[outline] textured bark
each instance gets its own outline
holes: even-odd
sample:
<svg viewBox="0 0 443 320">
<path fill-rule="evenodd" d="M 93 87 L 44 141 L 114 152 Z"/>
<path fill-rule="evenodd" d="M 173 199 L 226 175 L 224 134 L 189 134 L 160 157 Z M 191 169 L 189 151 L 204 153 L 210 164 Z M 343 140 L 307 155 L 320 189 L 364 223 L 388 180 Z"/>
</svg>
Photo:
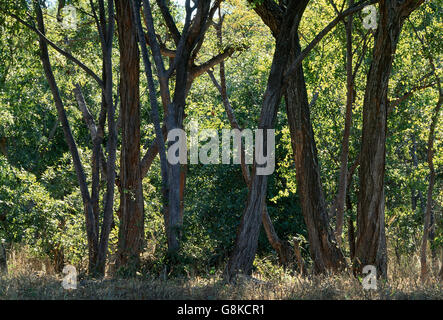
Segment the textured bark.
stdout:
<svg viewBox="0 0 443 320">
<path fill-rule="evenodd" d="M 350 254 L 350 258 L 352 262 L 355 256 L 355 231 L 354 222 L 352 216 L 352 202 L 350 196 L 350 187 L 352 183 L 353 176 L 356 169 L 359 164 L 360 158 L 360 156 L 358 156 L 354 163 L 350 168 L 348 172 L 347 182 L 346 203 L 346 208 L 349 213 L 348 218 L 348 239 Z"/>
<path fill-rule="evenodd" d="M 292 258 L 291 248 L 287 242 L 281 240 L 278 236 L 268 212 L 266 204 L 263 206 L 262 222 L 267 238 L 272 247 L 277 253 L 281 264 L 285 266 L 291 262 Z M 232 129 L 237 129 L 241 131 L 242 129 L 238 123 L 228 96 L 227 91 L 225 67 L 224 61 L 221 61 L 219 65 L 220 71 L 220 82 L 219 84 L 212 71 L 207 71 L 214 85 L 218 90 L 222 98 L 223 104 L 230 124 Z M 245 162 L 245 152 L 244 145 L 240 142 L 240 152 L 241 150 L 240 162 L 243 178 L 249 190 L 250 186 L 250 172 L 249 167 Z M 224 16 L 221 15 L 221 10 L 219 7 L 219 22 L 215 26 L 218 40 L 220 46 L 223 46 L 222 28 L 223 24 Z"/>
<path fill-rule="evenodd" d="M 314 134 L 310 118 L 310 113 L 306 87 L 301 64 L 296 71 L 288 80 L 288 85 L 286 90 L 287 100 L 286 104 L 289 128 L 291 135 L 291 142 L 295 159 L 296 170 L 297 190 L 300 200 L 302 211 L 307 228 L 310 247 L 310 253 L 314 263 L 314 271 L 320 273 L 338 270 L 344 266 L 344 258 L 342 253 L 337 246 L 332 228 L 329 224 L 328 214 L 326 204 L 320 179 L 320 172 Z M 298 36 L 293 41 L 291 58 L 296 59 L 301 52 Z"/>
<path fill-rule="evenodd" d="M 381 0 L 379 6 L 380 17 L 376 34 L 372 59 L 368 75 L 363 106 L 363 124 L 360 168 L 360 182 L 359 201 L 357 211 L 357 232 L 356 255 L 354 261 L 354 272 L 360 274 L 364 265 L 375 265 L 377 269 L 377 276 L 387 278 L 387 260 L 384 211 L 385 207 L 384 186 L 385 160 L 385 145 L 387 125 L 388 91 L 388 84 L 393 60 L 404 19 L 417 7 L 421 4 L 422 0 L 408 0 L 401 2 L 390 0 Z"/>
<path fill-rule="evenodd" d="M 343 12 L 323 29 L 305 49 L 301 52 L 298 36 L 291 40 L 291 46 L 287 49 L 292 51 L 291 58 L 285 71 L 284 80 L 286 87 L 285 93 L 289 127 L 291 132 L 291 137 L 295 158 L 297 174 L 297 184 L 304 218 L 308 228 L 310 248 L 311 255 L 314 261 L 314 267 L 317 272 L 324 272 L 329 269 L 335 270 L 340 268 L 344 263 L 343 255 L 336 245 L 333 232 L 329 224 L 326 206 L 320 181 L 320 177 L 314 137 L 310 120 L 306 89 L 301 62 L 318 42 L 337 24 L 345 17 L 361 9 L 364 5 L 360 4 Z M 274 36 L 280 32 L 282 23 L 281 7 L 271 1 L 264 1 L 259 4 L 255 5 L 254 9 L 261 18 L 265 24 L 269 26 Z"/>
<path fill-rule="evenodd" d="M 249 274 L 251 273 L 257 247 L 259 234 L 260 222 L 263 212 L 263 208 L 266 196 L 267 182 L 267 176 L 263 175 L 256 175 L 256 165 L 254 162 L 249 191 L 247 205 L 244 211 L 238 231 L 234 249 L 229 259 L 225 272 L 225 277 L 229 280 L 239 274 Z M 261 129 L 273 129 L 281 98 L 283 86 L 283 75 L 289 59 L 290 49 L 292 38 L 297 37 L 297 31 L 300 19 L 308 1 L 302 1 L 297 3 L 291 2 L 286 10 L 279 34 L 276 40 L 276 47 L 263 103 L 258 127 Z M 266 141 L 263 148 L 266 150 Z"/>
<path fill-rule="evenodd" d="M 348 240 L 350 256 L 351 261 L 354 259 L 355 255 L 355 232 L 354 223 L 351 215 L 349 215 L 348 218 Z M 349 199 L 348 204 L 351 204 L 350 200 Z M 347 198 L 349 198 L 348 195 Z"/>
<path fill-rule="evenodd" d="M 144 229 L 144 217 L 142 181 L 140 166 L 140 116 L 139 93 L 139 51 L 136 39 L 136 30 L 133 22 L 132 11 L 130 0 L 115 0 L 117 16 L 118 34 L 120 53 L 120 106 L 122 138 L 120 165 L 120 180 L 122 192 L 120 196 L 121 214 L 117 260 L 117 267 L 123 267 L 126 272 L 133 273 L 139 265 L 139 256 L 143 245 Z"/>
<path fill-rule="evenodd" d="M 75 87 L 73 91 L 77 101 L 78 105 L 82 112 L 87 125 L 90 130 L 92 141 L 93 149 L 92 147 L 91 168 L 92 175 L 91 198 L 91 204 L 93 209 L 95 225 L 94 224 L 95 233 L 98 237 L 99 233 L 99 222 L 100 206 L 99 202 L 100 182 L 99 168 L 100 166 L 99 161 L 100 157 L 102 136 L 97 135 L 97 128 L 95 125 L 92 115 L 88 112 L 86 104 L 82 93 L 79 85 L 75 85 Z M 101 111 L 105 110 L 103 104 Z M 63 270 L 63 265 L 61 267 Z"/>
<path fill-rule="evenodd" d="M 113 99 L 112 62 L 112 50 L 114 31 L 114 7 L 113 0 L 108 0 L 108 21 L 106 22 L 104 10 L 101 10 L 103 36 L 101 37 L 103 57 L 103 77 L 104 87 L 102 97 L 102 104 L 104 106 L 100 115 L 98 130 L 97 135 L 98 143 L 102 144 L 104 132 L 104 126 L 106 115 L 108 120 L 108 139 L 107 146 L 108 156 L 106 164 L 106 170 L 104 170 L 106 178 L 106 192 L 104 198 L 103 218 L 100 236 L 98 259 L 96 269 L 99 274 L 104 274 L 105 270 L 108 248 L 109 236 L 114 220 L 113 216 L 114 212 L 113 208 L 114 204 L 114 188 L 116 181 L 115 165 L 116 161 L 117 135 L 117 124 L 115 120 L 115 114 L 118 97 L 114 103 Z M 100 0 L 100 5 L 104 8 L 104 1 Z M 100 148 L 97 146 L 97 152 L 100 156 Z M 98 163 L 96 169 L 98 173 Z"/>
<path fill-rule="evenodd" d="M 114 13 L 113 1 L 108 1 L 108 24 L 105 20 L 105 11 L 100 11 L 100 22 L 96 19 L 98 29 L 103 31 L 99 34 L 103 56 L 103 81 L 83 64 L 73 57 L 70 53 L 59 48 L 45 37 L 44 25 L 42 12 L 39 3 L 33 2 L 37 18 L 38 28 L 28 27 L 38 33 L 39 39 L 42 63 L 44 68 L 46 77 L 50 86 L 57 109 L 60 122 L 64 131 L 65 139 L 69 147 L 77 175 L 85 210 L 89 257 L 89 273 L 97 275 L 104 275 L 108 245 L 109 234 L 112 221 L 114 196 L 116 138 L 112 92 L 112 43 L 114 23 L 113 17 Z M 49 44 L 84 70 L 98 82 L 102 90 L 102 102 L 99 123 L 96 127 L 94 120 L 88 110 L 79 86 L 75 86 L 74 93 L 85 120 L 90 130 L 93 145 L 92 164 L 92 192 L 90 196 L 85 175 L 75 142 L 70 129 L 69 124 L 52 70 L 46 45 Z M 105 195 L 105 205 L 101 233 L 99 233 L 100 227 L 99 223 L 100 209 L 99 201 L 100 183 L 100 165 L 102 169 L 102 173 L 107 179 L 107 189 Z M 106 114 L 108 118 L 108 161 L 106 162 L 101 147 L 103 139 L 103 130 L 106 120 Z M 62 265 L 63 254 L 57 254 Z M 104 8 L 104 0 L 99 0 L 99 5 Z M 22 24 L 27 25 L 17 17 Z M 62 248 L 56 250 L 63 252 Z M 107 171 L 112 173 L 107 175 Z"/>
<path fill-rule="evenodd" d="M 198 1 L 194 17 L 190 16 L 191 8 L 186 6 L 186 15 L 182 34 L 179 32 L 165 1 L 159 0 L 157 2 L 164 20 L 172 36 L 176 46 L 176 51 L 169 50 L 160 44 L 155 34 L 151 9 L 149 1 L 143 0 L 144 18 L 148 31 L 144 38 L 151 48 L 158 75 L 160 86 L 160 93 L 166 117 L 165 122 L 165 134 L 171 130 L 182 127 L 184 116 L 185 100 L 194 79 L 220 61 L 232 54 L 232 50 L 226 51 L 198 66 L 193 64 L 204 39 L 204 35 L 211 23 L 214 12 L 221 2 L 216 0 L 211 8 L 211 1 Z M 179 250 L 183 217 L 186 168 L 180 164 L 172 165 L 167 163 L 167 176 L 161 179 L 167 183 L 164 194 L 166 198 L 164 210 L 165 227 L 167 235 L 169 257 L 173 258 Z M 147 151 L 142 161 L 142 176 L 147 173 L 159 150 L 159 141 L 158 137 Z M 168 80 L 175 70 L 175 82 L 174 95 L 171 102 Z M 163 66 L 162 55 L 174 57 L 168 70 Z M 174 143 L 170 141 L 169 146 Z"/>
</svg>

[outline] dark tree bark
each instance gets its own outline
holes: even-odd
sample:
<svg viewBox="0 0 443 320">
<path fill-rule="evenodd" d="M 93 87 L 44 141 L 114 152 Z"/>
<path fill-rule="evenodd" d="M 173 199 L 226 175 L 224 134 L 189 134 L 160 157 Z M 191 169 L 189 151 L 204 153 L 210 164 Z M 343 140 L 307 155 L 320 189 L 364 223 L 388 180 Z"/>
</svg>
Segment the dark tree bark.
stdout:
<svg viewBox="0 0 443 320">
<path fill-rule="evenodd" d="M 306 86 L 301 64 L 295 73 L 290 77 L 286 91 L 287 99 L 287 110 L 288 122 L 291 134 L 291 140 L 293 151 L 295 158 L 297 187 L 297 191 L 299 195 L 302 211 L 307 228 L 311 255 L 314 262 L 314 271 L 321 273 L 330 270 L 338 270 L 344 265 L 344 258 L 336 243 L 334 234 L 329 223 L 328 213 L 320 179 L 320 171 L 313 129 L 310 118 L 309 102 L 308 102 Z M 293 52 L 292 57 L 297 57 L 301 52 L 298 36 L 293 41 Z"/>
<path fill-rule="evenodd" d="M 121 211 L 117 260 L 117 267 L 123 267 L 127 273 L 134 273 L 139 265 L 139 256 L 143 245 L 144 233 L 144 211 L 143 202 L 142 179 L 140 164 L 140 116 L 139 93 L 139 63 L 140 59 L 138 45 L 136 39 L 136 30 L 132 15 L 131 0 L 115 0 L 117 16 L 118 35 L 120 54 L 120 108 L 122 139 L 120 163 L 120 182 L 121 190 L 120 201 Z"/>
<path fill-rule="evenodd" d="M 225 272 L 225 277 L 229 280 L 241 273 L 249 275 L 252 271 L 252 267 L 257 247 L 260 226 L 260 222 L 263 212 L 263 208 L 266 196 L 267 182 L 267 175 L 256 175 L 256 163 L 254 162 L 247 204 L 238 231 L 234 249 L 229 259 Z M 259 123 L 259 129 L 273 129 L 275 124 L 276 115 L 281 101 L 283 86 L 284 74 L 289 58 L 292 40 L 297 37 L 297 32 L 298 26 L 308 1 L 302 1 L 297 3 L 291 2 L 286 10 L 276 41 L 276 47 L 262 107 Z M 266 140 L 262 149 L 266 150 Z"/>
<path fill-rule="evenodd" d="M 176 45 L 175 51 L 167 50 L 161 46 L 155 34 L 151 9 L 149 1 L 143 0 L 145 22 L 148 30 L 146 39 L 152 50 L 160 84 L 160 92 L 166 116 L 165 122 L 166 132 L 175 129 L 181 129 L 183 125 L 184 111 L 187 95 L 194 79 L 233 53 L 231 49 L 218 55 L 199 66 L 195 66 L 194 62 L 203 42 L 205 34 L 221 1 L 215 1 L 212 7 L 210 1 L 199 1 L 195 9 L 191 9 L 190 2 L 186 2 L 186 16 L 184 25 L 181 35 L 175 24 L 165 1 L 159 0 L 157 2 L 163 17 Z M 185 180 L 185 168 L 179 164 L 173 164 L 167 163 L 167 177 L 162 178 L 167 184 L 165 194 L 167 198 L 165 202 L 164 214 L 168 245 L 168 258 L 174 258 L 179 250 L 183 219 L 183 208 Z M 159 149 L 158 145 L 162 142 L 157 138 L 148 150 L 142 161 L 142 175 L 146 174 Z M 164 67 L 161 56 L 166 53 L 174 58 L 168 71 Z M 173 98 L 171 102 L 168 80 L 175 71 L 175 82 Z M 192 19 L 193 10 L 195 14 Z M 171 141 L 169 146 L 175 142 Z"/>
<path fill-rule="evenodd" d="M 267 238 L 272 247 L 277 253 L 281 264 L 287 266 L 291 262 L 293 254 L 289 245 L 286 241 L 282 241 L 278 236 L 268 212 L 266 204 L 263 207 L 262 222 Z M 219 84 L 212 71 L 207 71 L 214 85 L 220 93 L 226 113 L 232 129 L 243 130 L 238 123 L 228 96 L 227 91 L 225 68 L 225 64 L 223 60 L 219 64 L 220 82 Z M 240 162 L 243 178 L 249 189 L 250 186 L 250 172 L 249 167 L 245 162 L 245 151 L 243 143 L 240 140 L 240 150 L 241 154 L 240 158 Z M 224 19 L 224 15 L 221 15 L 221 10 L 219 7 L 219 22 L 214 25 L 219 43 L 220 46 L 223 46 L 223 41 L 222 28 Z"/>
<path fill-rule="evenodd" d="M 308 227 L 309 239 L 311 256 L 314 261 L 314 268 L 316 272 L 322 272 L 341 269 L 345 265 L 343 255 L 336 245 L 335 237 L 328 220 L 328 216 L 323 191 L 321 186 L 316 147 L 309 112 L 309 105 L 307 99 L 306 87 L 301 66 L 302 61 L 322 38 L 345 17 L 360 10 L 366 5 L 373 2 L 360 2 L 342 12 L 319 33 L 303 51 L 301 51 L 298 37 L 293 38 L 291 45 L 288 49 L 292 51 L 290 60 L 285 70 L 284 79 L 285 94 L 287 103 L 288 122 L 290 126 L 292 144 L 294 152 L 297 171 L 297 182 L 304 219 Z M 258 4 L 254 4 L 254 9 L 260 16 L 265 24 L 269 26 L 274 36 L 280 33 L 284 8 L 269 0 L 264 0 Z"/>
<path fill-rule="evenodd" d="M 97 28 L 102 28 L 102 34 L 101 39 L 103 58 L 103 65 L 102 70 L 104 87 L 102 93 L 102 111 L 100 115 L 97 137 L 94 139 L 95 157 L 102 159 L 103 172 L 106 178 L 106 192 L 104 197 L 103 220 L 100 235 L 98 259 L 96 268 L 96 272 L 101 275 L 104 275 L 105 271 L 108 247 L 109 236 L 113 222 L 114 188 L 116 181 L 115 165 L 116 161 L 117 135 L 117 125 L 115 119 L 115 114 L 117 99 L 115 105 L 113 100 L 112 55 L 112 51 L 114 32 L 114 5 L 113 0 L 108 0 L 108 17 L 107 22 L 104 10 L 104 4 L 103 0 L 99 0 L 101 23 L 97 23 Z M 105 160 L 99 146 L 103 143 L 104 127 L 106 116 L 108 120 L 108 137 L 107 148 L 108 156 L 105 170 Z M 98 179 L 99 165 L 100 160 L 97 158 L 95 165 L 96 179 Z M 99 200 L 99 194 L 96 195 L 97 203 Z M 97 218 L 97 231 L 98 233 L 98 216 Z"/>
<path fill-rule="evenodd" d="M 347 184 L 346 199 L 346 208 L 349 214 L 348 217 L 348 240 L 350 253 L 350 257 L 351 261 L 354 259 L 355 255 L 355 230 L 354 223 L 352 215 L 352 202 L 350 196 L 350 187 L 352 183 L 353 176 L 356 169 L 359 164 L 359 155 L 350 169 L 348 172 L 347 181 L 346 186 Z"/>
<path fill-rule="evenodd" d="M 384 186 L 385 160 L 385 145 L 387 125 L 388 91 L 388 84 L 393 60 L 403 23 L 406 17 L 421 4 L 423 0 L 408 0 L 400 2 L 392 0 L 381 0 L 379 6 L 380 16 L 375 41 L 370 68 L 367 79 L 363 108 L 363 121 L 360 170 L 360 183 L 359 200 L 357 212 L 357 232 L 356 255 L 354 261 L 354 272 L 360 274 L 364 265 L 375 265 L 377 269 L 377 276 L 387 278 L 387 261 L 384 211 L 385 207 Z"/>
</svg>

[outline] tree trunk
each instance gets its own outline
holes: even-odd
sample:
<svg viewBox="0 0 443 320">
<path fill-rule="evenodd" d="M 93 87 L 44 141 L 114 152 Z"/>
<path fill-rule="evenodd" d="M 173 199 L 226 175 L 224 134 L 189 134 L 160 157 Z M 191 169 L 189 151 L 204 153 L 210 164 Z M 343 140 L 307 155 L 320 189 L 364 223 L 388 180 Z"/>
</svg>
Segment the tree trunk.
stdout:
<svg viewBox="0 0 443 320">
<path fill-rule="evenodd" d="M 105 106 L 100 116 L 98 130 L 98 135 L 101 144 L 103 140 L 105 119 L 108 118 L 108 138 L 107 145 L 108 157 L 107 162 L 103 160 L 102 166 L 107 168 L 102 170 L 106 178 L 106 192 L 104 198 L 103 221 L 100 236 L 99 249 L 97 263 L 97 271 L 100 275 L 104 275 L 108 250 L 109 235 L 114 221 L 114 190 L 116 182 L 115 164 L 116 160 L 117 136 L 117 125 L 115 118 L 116 104 L 119 98 L 116 98 L 116 103 L 114 103 L 113 98 L 112 55 L 113 41 L 115 23 L 114 16 L 114 5 L 113 0 L 108 0 L 108 24 L 103 16 L 103 27 L 106 31 L 102 40 L 103 62 L 103 76 L 104 88 L 102 96 L 102 102 Z M 98 157 L 103 158 L 102 152 L 98 152 Z M 97 163 L 96 167 L 97 173 L 100 167 Z"/>
<path fill-rule="evenodd" d="M 433 162 L 435 131 L 437 125 L 442 102 L 443 98 L 443 94 L 439 79 L 437 79 L 438 88 L 439 92 L 439 99 L 435 108 L 434 113 L 432 117 L 428 139 L 427 148 L 427 160 L 430 172 L 429 177 L 429 182 L 427 194 L 426 210 L 424 216 L 424 222 L 423 233 L 420 256 L 421 270 L 421 278 L 423 281 L 426 280 L 429 274 L 429 268 L 427 262 L 427 242 L 429 237 L 432 230 L 433 223 L 432 214 L 432 207 L 433 201 L 432 197 L 435 180 L 435 171 Z"/>
<path fill-rule="evenodd" d="M 7 257 L 6 250 L 1 240 L 0 243 L 0 277 L 2 274 L 6 274 L 8 273 L 7 264 Z"/>
<path fill-rule="evenodd" d="M 262 221 L 267 238 L 273 249 L 277 252 L 280 263 L 284 266 L 289 265 L 292 255 L 289 243 L 281 240 L 278 236 L 275 230 L 271 219 L 268 212 L 266 203 L 263 208 Z M 224 60 L 219 63 L 220 69 L 220 85 L 214 76 L 213 72 L 207 71 L 214 85 L 218 90 L 221 96 L 225 110 L 232 129 L 236 129 L 242 131 L 242 129 L 238 123 L 228 96 L 227 91 L 225 67 Z M 249 167 L 245 162 L 245 150 L 241 140 L 239 146 L 241 153 L 240 159 L 243 178 L 249 190 L 250 184 L 250 172 Z M 223 46 L 223 40 L 222 29 L 224 17 L 221 13 L 221 9 L 219 7 L 219 21 L 215 26 L 218 40 L 221 47 Z"/>
<path fill-rule="evenodd" d="M 39 36 L 40 59 L 42 63 L 46 78 L 50 87 L 57 111 L 59 120 L 62 126 L 66 143 L 71 154 L 79 185 L 83 202 L 86 224 L 86 229 L 88 244 L 89 270 L 92 274 L 96 265 L 98 250 L 98 236 L 96 232 L 96 224 L 93 206 L 89 192 L 84 171 L 75 141 L 71 131 L 69 123 L 55 78 L 52 69 L 49 57 L 47 44 L 43 36 Z M 45 35 L 45 29 L 42 11 L 39 2 L 34 0 L 34 7 L 36 14 L 38 29 L 42 35 Z"/>
<path fill-rule="evenodd" d="M 117 16 L 118 34 L 120 53 L 120 109 L 122 137 L 120 164 L 120 180 L 122 192 L 120 198 L 121 214 L 117 260 L 117 267 L 121 267 L 131 274 L 139 267 L 139 256 L 142 248 L 144 236 L 144 214 L 142 184 L 142 179 L 140 167 L 140 116 L 139 93 L 139 52 L 132 15 L 130 0 L 115 0 Z"/>
<path fill-rule="evenodd" d="M 385 160 L 385 145 L 387 125 L 387 110 L 388 104 L 387 95 L 389 78 L 396 47 L 404 20 L 422 1 L 418 0 L 410 0 L 399 2 L 392 0 L 382 0 L 379 5 L 380 18 L 376 35 L 372 59 L 368 75 L 363 106 L 363 121 L 360 170 L 360 182 L 359 201 L 357 211 L 357 232 L 356 255 L 354 261 L 354 272 L 359 275 L 365 265 L 375 265 L 377 269 L 377 276 L 387 278 L 387 260 L 384 211 L 385 207 L 384 186 Z"/>
<path fill-rule="evenodd" d="M 313 130 L 310 118 L 310 113 L 306 87 L 302 66 L 300 65 L 295 73 L 290 77 L 286 91 L 287 99 L 286 107 L 293 151 L 295 157 L 297 188 L 301 204 L 303 216 L 307 227 L 311 256 L 313 260 L 315 272 L 320 273 L 326 272 L 329 270 L 338 270 L 343 267 L 345 261 L 342 253 L 337 246 L 332 228 L 330 226 L 326 204 L 320 179 L 320 175 L 317 152 Z M 292 59 L 295 59 L 301 52 L 298 36 L 293 40 Z"/>
<path fill-rule="evenodd" d="M 348 212 L 348 239 L 350 254 L 350 258 L 352 262 L 355 256 L 355 233 L 354 222 L 352 216 L 352 202 L 350 196 L 350 188 L 355 170 L 356 169 L 358 165 L 360 160 L 360 156 L 358 156 L 354 163 L 348 172 L 347 182 L 346 203 L 346 208 Z"/>
<path fill-rule="evenodd" d="M 347 90 L 346 109 L 344 133 L 343 134 L 342 149 L 340 159 L 340 172 L 337 198 L 335 206 L 336 212 L 336 223 L 335 236 L 338 243 L 340 246 L 342 236 L 344 220 L 344 211 L 347 186 L 347 182 L 349 143 L 352 115 L 352 108 L 354 97 L 354 82 L 352 60 L 353 56 L 352 45 L 352 37 L 353 15 L 350 15 L 345 25 L 346 33 L 346 64 Z M 349 6 L 352 6 L 354 2 L 353 0 L 349 0 Z"/>
<path fill-rule="evenodd" d="M 267 184 L 267 175 L 256 175 L 256 163 L 254 162 L 247 204 L 242 217 L 238 231 L 234 249 L 227 264 L 225 272 L 225 277 L 229 280 L 241 273 L 250 275 L 252 271 L 252 267 L 257 247 L 260 225 L 260 219 L 263 213 L 263 208 L 266 196 Z M 298 26 L 308 1 L 303 1 L 298 3 L 291 2 L 286 10 L 279 34 L 276 40 L 276 47 L 266 90 L 259 122 L 259 129 L 273 129 L 279 105 L 281 102 L 281 98 L 283 86 L 283 75 L 289 59 L 292 38 L 296 37 Z M 262 148 L 266 151 L 266 142 Z"/>
</svg>

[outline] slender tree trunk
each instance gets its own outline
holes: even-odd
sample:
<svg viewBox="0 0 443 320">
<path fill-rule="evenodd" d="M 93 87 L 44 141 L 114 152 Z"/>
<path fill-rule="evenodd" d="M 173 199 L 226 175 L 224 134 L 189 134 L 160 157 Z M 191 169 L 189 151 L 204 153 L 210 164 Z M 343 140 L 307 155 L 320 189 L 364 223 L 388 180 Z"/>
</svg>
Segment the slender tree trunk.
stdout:
<svg viewBox="0 0 443 320">
<path fill-rule="evenodd" d="M 120 180 L 122 192 L 120 196 L 121 214 L 118 249 L 117 266 L 122 267 L 129 273 L 134 273 L 139 265 L 139 256 L 142 248 L 144 236 L 144 214 L 142 184 L 140 161 L 140 116 L 139 93 L 139 52 L 133 20 L 130 0 L 115 0 L 117 16 L 118 34 L 120 53 L 120 101 L 121 105 L 120 112 L 121 120 L 122 140 L 120 164 Z"/>
<path fill-rule="evenodd" d="M 66 113 L 52 69 L 49 57 L 47 44 L 43 36 L 39 37 L 40 58 L 42 63 L 46 78 L 50 87 L 57 111 L 59 120 L 62 126 L 66 142 L 71 154 L 79 185 L 83 202 L 86 224 L 86 229 L 88 244 L 89 270 L 93 274 L 96 263 L 98 252 L 98 236 L 96 232 L 96 224 L 93 206 L 89 192 L 83 167 L 81 162 L 76 144 L 70 128 Z M 44 36 L 45 30 L 42 11 L 40 5 L 37 0 L 34 0 L 34 7 L 36 14 L 38 29 Z"/>
<path fill-rule="evenodd" d="M 175 90 L 172 102 L 170 101 L 168 84 L 169 72 L 165 70 L 161 57 L 161 51 L 155 33 L 150 5 L 148 1 L 143 0 L 144 16 L 148 29 L 147 37 L 152 50 L 160 82 L 160 91 L 163 104 L 166 109 L 166 132 L 176 129 L 182 129 L 184 116 L 185 100 L 193 80 L 197 76 L 192 69 L 193 63 L 200 48 L 210 21 L 220 1 L 216 1 L 211 9 L 211 1 L 200 1 L 196 3 L 197 9 L 191 23 L 191 16 L 187 14 L 185 20 L 184 27 L 181 35 L 173 20 L 166 3 L 162 1 L 157 2 L 166 24 L 174 39 L 176 46 L 175 52 L 170 52 L 174 55 L 173 68 L 175 72 Z M 168 255 L 170 259 L 174 259 L 180 247 L 183 219 L 183 201 L 185 182 L 185 169 L 179 164 L 167 163 L 167 176 L 162 180 L 167 181 L 167 199 L 165 203 L 164 214 L 168 245 Z M 142 174 L 146 173 L 158 150 L 158 146 L 147 153 L 142 162 Z M 175 141 L 170 141 L 168 146 L 172 145 Z M 204 69 L 200 74 L 206 71 Z"/>
<path fill-rule="evenodd" d="M 338 191 L 336 203 L 336 224 L 335 235 L 338 243 L 340 246 L 342 236 L 344 220 L 344 211 L 347 186 L 346 184 L 347 180 L 348 165 L 349 143 L 352 115 L 352 108 L 354 97 L 354 82 L 352 60 L 353 56 L 352 45 L 352 37 L 353 15 L 350 15 L 347 19 L 345 26 L 346 32 L 346 62 L 347 84 L 347 92 L 346 109 L 344 133 L 343 134 L 342 148 L 340 160 L 340 171 Z M 354 4 L 354 0 L 349 0 L 349 8 Z"/>
<path fill-rule="evenodd" d="M 352 202 L 350 196 L 350 188 L 355 170 L 359 164 L 360 158 L 360 156 L 358 156 L 354 163 L 348 172 L 347 182 L 346 203 L 346 208 L 348 212 L 348 239 L 350 254 L 350 258 L 352 262 L 355 256 L 355 233 L 354 222 L 352 216 Z"/>
<path fill-rule="evenodd" d="M 429 182 L 427 194 L 426 210 L 424 216 L 424 221 L 423 234 L 421 248 L 420 252 L 421 272 L 421 278 L 423 281 L 426 280 L 429 274 L 429 269 L 427 261 L 427 244 L 429 235 L 432 227 L 433 221 L 431 221 L 432 207 L 433 202 L 432 199 L 433 190 L 435 182 L 435 171 L 433 162 L 434 146 L 435 133 L 435 129 L 437 125 L 442 102 L 443 98 L 443 94 L 439 79 L 437 79 L 438 88 L 439 92 L 439 99 L 435 108 L 434 113 L 432 117 L 428 139 L 427 148 L 427 160 L 430 172 L 429 177 Z"/>
<path fill-rule="evenodd" d="M 108 119 L 108 140 L 107 144 L 108 158 L 106 164 L 106 170 L 102 170 L 106 175 L 106 192 L 104 198 L 104 205 L 102 226 L 100 234 L 100 239 L 97 266 L 97 272 L 104 276 L 108 249 L 109 236 L 114 220 L 114 190 L 116 179 L 115 167 L 116 159 L 117 137 L 117 125 L 115 118 L 116 105 L 113 100 L 112 55 L 112 50 L 114 30 L 114 7 L 113 0 L 108 0 L 108 23 L 103 25 L 106 29 L 104 43 L 102 44 L 103 58 L 103 78 L 104 84 L 103 97 L 102 97 L 107 113 L 100 114 L 98 136 L 101 144 L 103 140 L 103 131 L 106 114 Z M 96 168 L 98 173 L 99 163 Z M 100 153 L 97 154 L 100 158 Z"/>
<path fill-rule="evenodd" d="M 377 269 L 377 276 L 387 278 L 387 260 L 385 226 L 385 207 L 384 184 L 385 162 L 385 145 L 387 125 L 387 110 L 388 104 L 387 95 L 389 78 L 393 60 L 404 19 L 423 1 L 419 0 L 407 0 L 400 3 L 393 0 L 382 0 L 379 4 L 380 15 L 370 69 L 368 74 L 363 107 L 363 121 L 360 170 L 360 182 L 359 201 L 357 211 L 357 232 L 356 255 L 354 261 L 354 272 L 360 275 L 362 268 L 366 265 L 375 265 Z"/>
</svg>

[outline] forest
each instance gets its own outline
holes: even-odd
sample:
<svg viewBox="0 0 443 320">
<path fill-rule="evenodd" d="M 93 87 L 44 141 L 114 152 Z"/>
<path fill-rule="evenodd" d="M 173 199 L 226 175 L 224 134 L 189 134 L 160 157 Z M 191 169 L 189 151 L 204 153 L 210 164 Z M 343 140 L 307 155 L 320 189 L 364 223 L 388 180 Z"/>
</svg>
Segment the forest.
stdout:
<svg viewBox="0 0 443 320">
<path fill-rule="evenodd" d="M 443 128 L 441 119 L 442 89 L 442 0 L 4 0 L 0 0 L 0 299 L 443 299 Z"/>
</svg>

